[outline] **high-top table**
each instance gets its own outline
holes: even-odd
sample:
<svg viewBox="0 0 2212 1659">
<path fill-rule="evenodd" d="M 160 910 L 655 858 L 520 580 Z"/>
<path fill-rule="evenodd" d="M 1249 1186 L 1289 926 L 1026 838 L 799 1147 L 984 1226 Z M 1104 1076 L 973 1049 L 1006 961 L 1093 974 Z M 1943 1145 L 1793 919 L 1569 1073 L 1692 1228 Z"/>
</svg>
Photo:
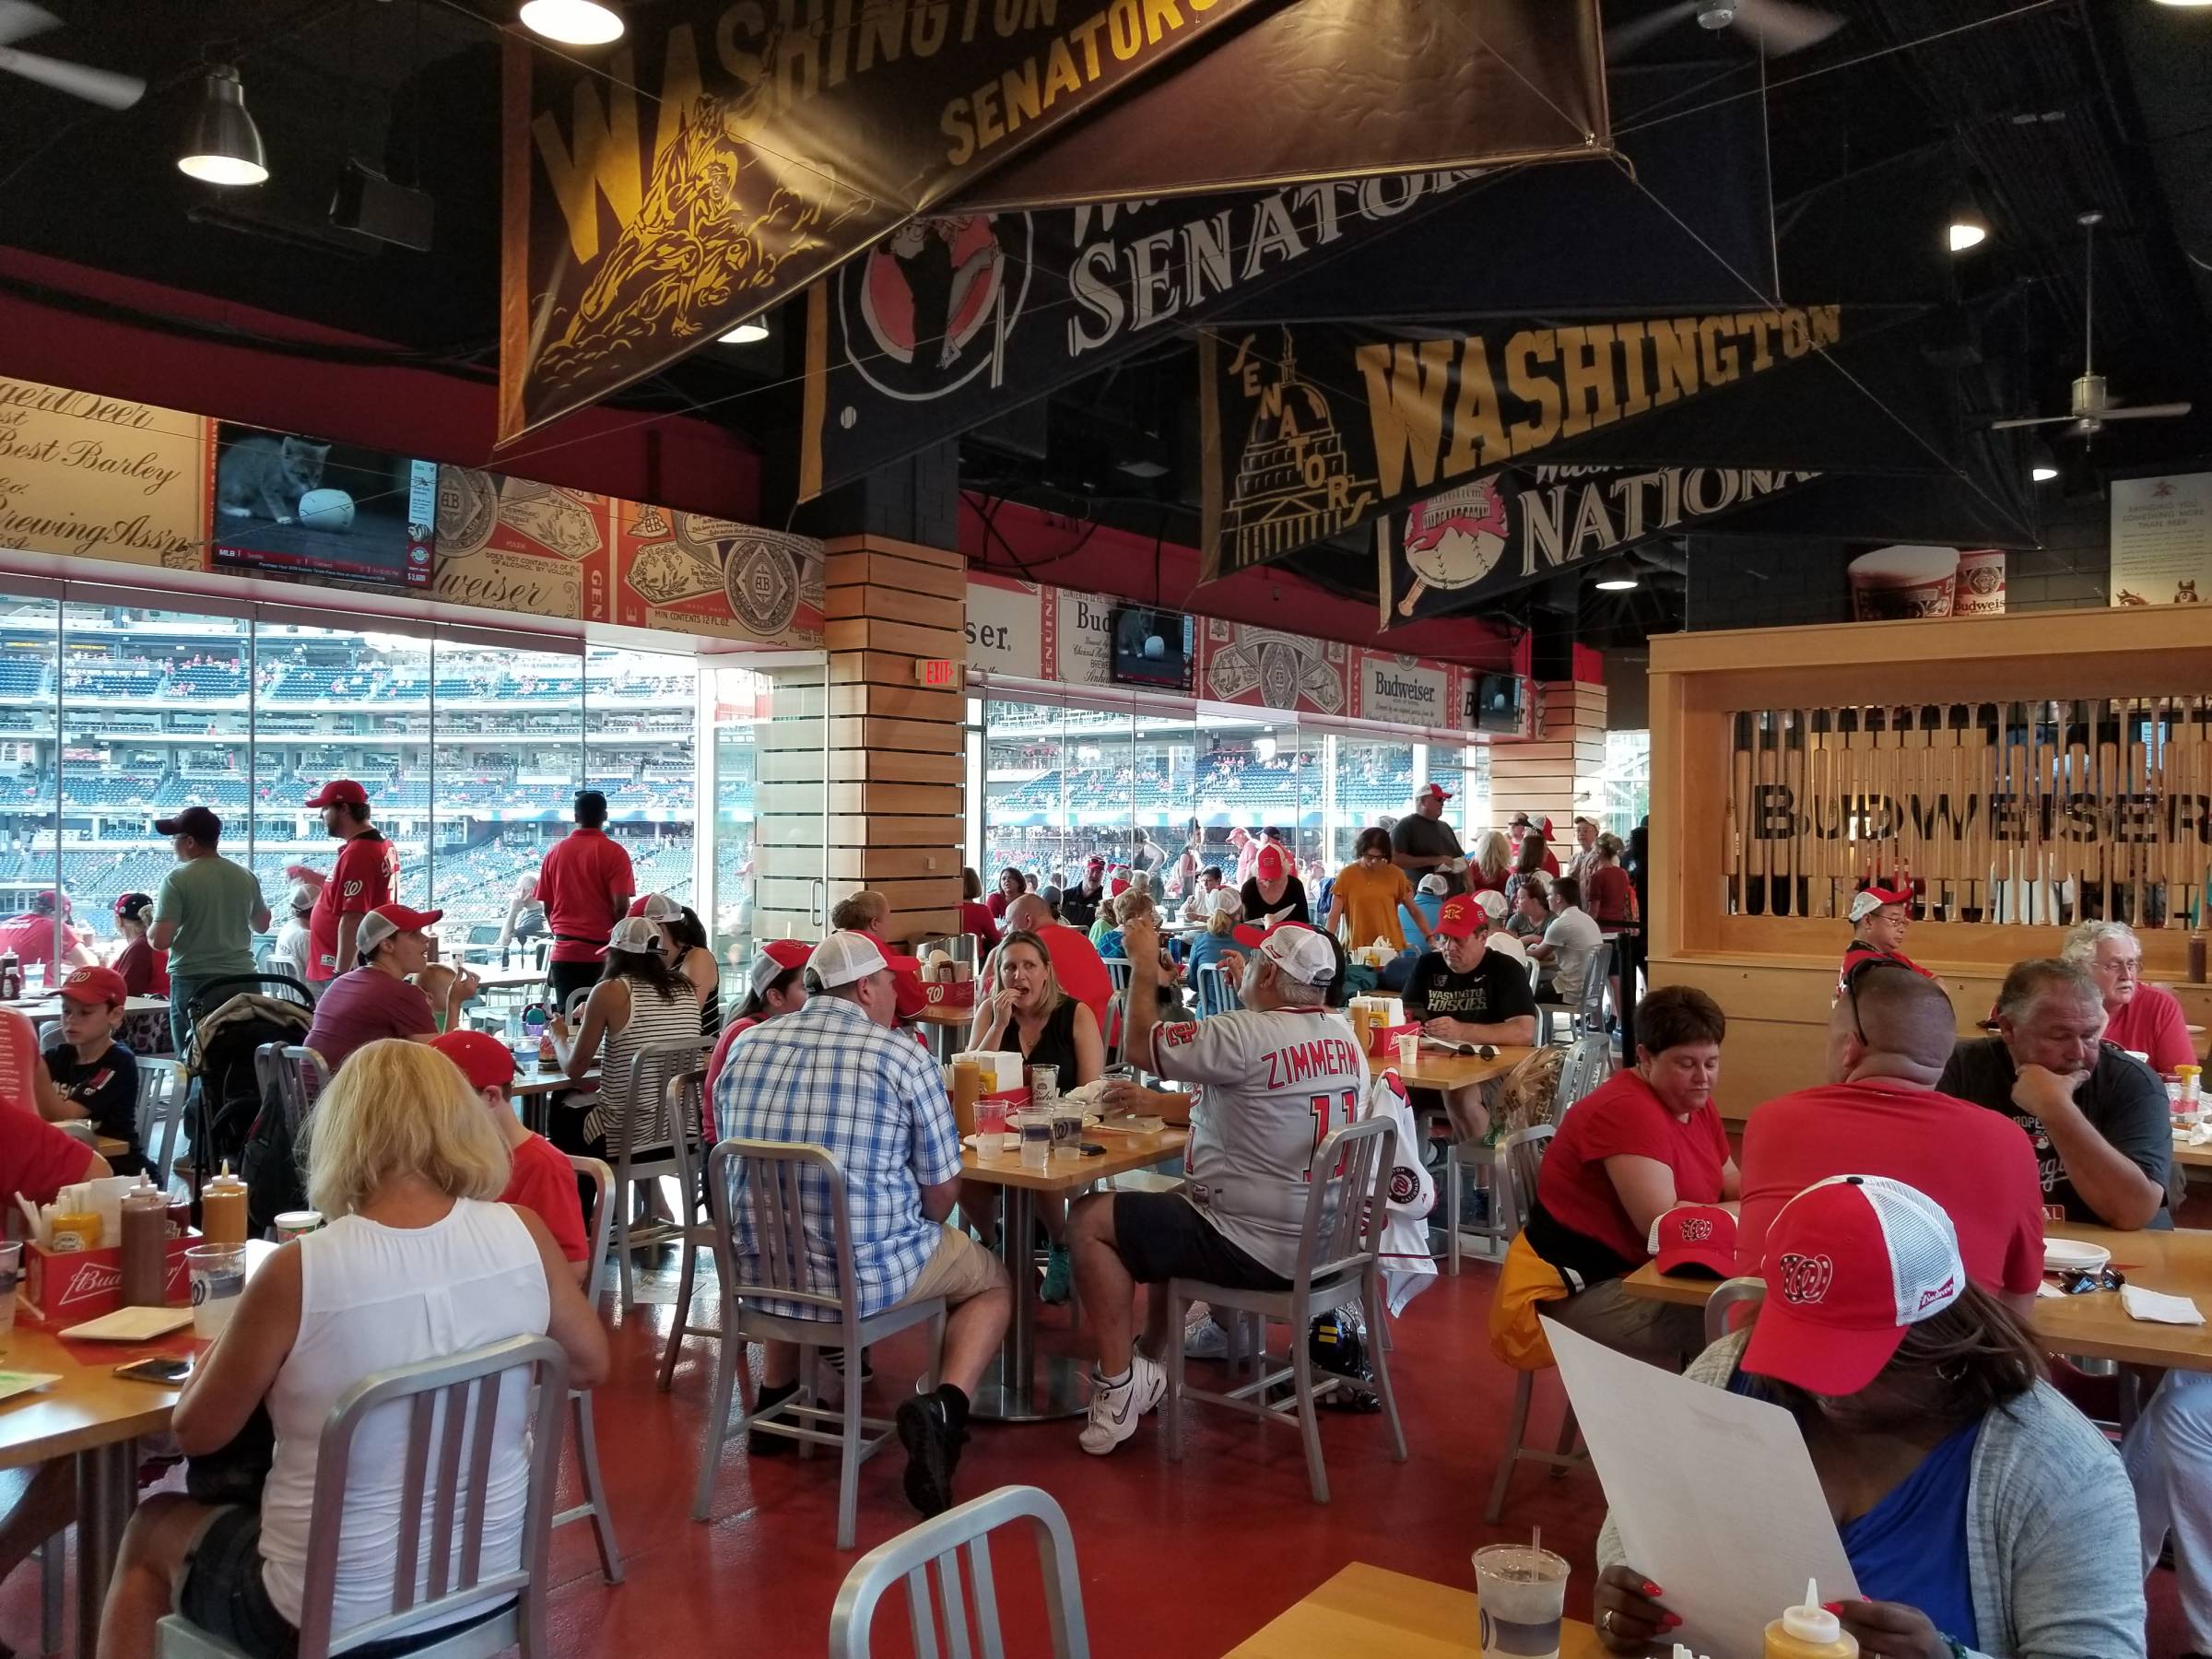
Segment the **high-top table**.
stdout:
<svg viewBox="0 0 2212 1659">
<path fill-rule="evenodd" d="M 1047 1356 L 1041 1364 L 1035 1349 L 1039 1290 L 1030 1259 L 1038 1194 L 1073 1195 L 1100 1179 L 1148 1168 L 1182 1151 L 1189 1132 L 1174 1126 L 1151 1134 L 1119 1133 L 1093 1125 L 1085 1130 L 1086 1141 L 1107 1147 L 1104 1155 L 1053 1159 L 1042 1170 L 1024 1167 L 1018 1150 L 984 1155 L 963 1146 L 962 1176 L 1004 1188 L 1001 1231 L 1013 1293 L 1013 1308 L 1004 1346 L 975 1394 L 971 1408 L 980 1418 L 1023 1422 L 1076 1416 L 1088 1408 L 1087 1366 L 1067 1356 Z"/>
</svg>

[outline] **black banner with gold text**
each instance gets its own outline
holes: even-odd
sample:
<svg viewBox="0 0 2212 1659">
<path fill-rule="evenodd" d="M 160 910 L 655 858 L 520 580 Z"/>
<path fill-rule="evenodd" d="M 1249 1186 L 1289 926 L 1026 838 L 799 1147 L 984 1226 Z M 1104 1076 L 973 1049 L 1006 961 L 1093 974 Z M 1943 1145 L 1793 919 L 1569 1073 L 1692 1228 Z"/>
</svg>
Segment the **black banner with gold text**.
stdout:
<svg viewBox="0 0 2212 1659">
<path fill-rule="evenodd" d="M 782 299 L 1019 152 L 1069 117 L 1105 100 L 1230 25 L 1278 8 L 1286 0 L 873 0 L 865 6 L 673 0 L 635 9 L 620 51 L 589 63 L 507 39 L 503 126 L 503 237 L 500 431 L 502 441 L 643 378 Z"/>
</svg>

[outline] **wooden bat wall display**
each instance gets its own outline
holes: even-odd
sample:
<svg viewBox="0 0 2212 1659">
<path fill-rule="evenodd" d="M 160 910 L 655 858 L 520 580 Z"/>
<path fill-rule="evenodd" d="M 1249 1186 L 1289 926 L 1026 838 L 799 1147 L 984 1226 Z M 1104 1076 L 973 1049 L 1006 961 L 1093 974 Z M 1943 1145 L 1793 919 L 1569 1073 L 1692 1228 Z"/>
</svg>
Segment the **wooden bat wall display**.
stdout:
<svg viewBox="0 0 2212 1659">
<path fill-rule="evenodd" d="M 2085 700 L 1743 710 L 1731 715 L 1725 900 L 1735 914 L 1842 917 L 1851 893 L 1873 879 L 1909 878 L 1917 885 L 1924 921 L 2047 925 L 2099 914 L 2151 927 L 2192 924 L 2212 897 L 2212 698 L 2196 692 Z"/>
</svg>

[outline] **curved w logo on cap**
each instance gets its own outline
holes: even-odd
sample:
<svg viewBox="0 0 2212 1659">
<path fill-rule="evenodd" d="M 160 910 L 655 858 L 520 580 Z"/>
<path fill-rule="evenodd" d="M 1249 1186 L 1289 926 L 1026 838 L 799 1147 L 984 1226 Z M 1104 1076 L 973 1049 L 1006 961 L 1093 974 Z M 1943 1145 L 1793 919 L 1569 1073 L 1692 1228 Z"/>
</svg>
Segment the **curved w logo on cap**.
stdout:
<svg viewBox="0 0 2212 1659">
<path fill-rule="evenodd" d="M 1797 1305 L 1816 1304 L 1823 1300 L 1832 1282 L 1833 1260 L 1826 1254 L 1808 1256 L 1787 1252 L 1780 1257 L 1781 1276 L 1780 1292 L 1785 1300 Z"/>
<path fill-rule="evenodd" d="M 1700 1242 L 1708 1241 L 1712 1237 L 1714 1230 L 1711 1221 L 1700 1218 L 1691 1218 L 1679 1222 L 1680 1235 L 1685 1241 Z"/>
</svg>

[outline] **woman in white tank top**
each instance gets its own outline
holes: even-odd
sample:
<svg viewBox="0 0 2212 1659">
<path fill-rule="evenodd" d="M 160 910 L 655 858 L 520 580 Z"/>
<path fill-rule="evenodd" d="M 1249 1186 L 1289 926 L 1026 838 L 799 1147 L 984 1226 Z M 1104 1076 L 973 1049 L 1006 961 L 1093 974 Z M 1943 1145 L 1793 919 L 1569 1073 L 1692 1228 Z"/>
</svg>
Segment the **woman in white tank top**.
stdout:
<svg viewBox="0 0 2212 1659">
<path fill-rule="evenodd" d="M 389 1039 L 357 1050 L 317 1103 L 310 1146 L 309 1196 L 329 1225 L 277 1249 L 251 1279 L 229 1325 L 182 1389 L 172 1428 L 186 1455 L 206 1455 L 229 1443 L 265 1403 L 274 1428 L 275 1453 L 258 1511 L 159 1494 L 134 1515 L 109 1594 L 100 1643 L 101 1659 L 152 1655 L 157 1619 L 175 1609 L 257 1659 L 280 1659 L 297 1635 L 321 1431 L 337 1400 L 369 1373 L 462 1354 L 515 1335 L 549 1334 L 568 1351 L 572 1386 L 593 1386 L 607 1371 L 607 1336 L 539 1218 L 495 1200 L 509 1178 L 505 1144 L 453 1062 L 422 1043 Z M 406 1406 L 399 1403 L 370 1415 L 356 1435 L 345 1505 L 332 1621 L 333 1636 L 389 1612 L 400 1525 Z M 524 1390 L 511 1377 L 501 1390 L 490 1467 L 482 1572 L 509 1571 L 519 1559 L 529 1470 Z M 429 1517 L 424 1516 L 421 1587 L 427 1586 Z"/>
<path fill-rule="evenodd" d="M 700 1005 L 695 989 L 659 952 L 662 924 L 633 916 L 618 924 L 611 935 L 603 979 L 592 988 L 572 1039 L 563 1021 L 554 1021 L 555 1040 L 568 1077 L 581 1084 L 597 1065 L 600 1103 L 582 1110 L 555 1112 L 548 1124 L 548 1137 L 563 1150 L 617 1161 L 621 1133 L 632 1112 L 648 1114 L 638 1129 L 634 1147 L 663 1146 L 669 1140 L 663 1110 L 667 1078 L 705 1063 Z M 631 1060 L 641 1048 L 674 1042 L 693 1044 L 693 1057 L 647 1067 L 637 1101 L 630 1099 Z"/>
</svg>

